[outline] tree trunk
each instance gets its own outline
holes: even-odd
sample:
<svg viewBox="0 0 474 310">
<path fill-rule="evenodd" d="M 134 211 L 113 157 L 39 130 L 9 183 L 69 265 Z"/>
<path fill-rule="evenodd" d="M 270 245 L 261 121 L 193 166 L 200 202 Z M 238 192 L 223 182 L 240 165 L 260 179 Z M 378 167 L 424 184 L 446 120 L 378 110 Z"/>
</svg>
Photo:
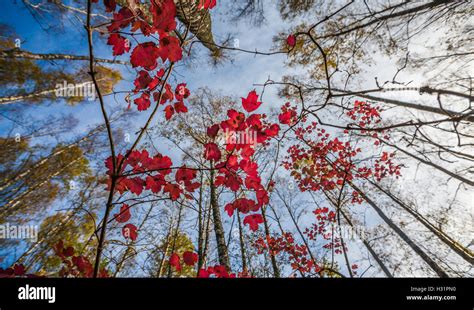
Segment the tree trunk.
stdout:
<svg viewBox="0 0 474 310">
<path fill-rule="evenodd" d="M 427 219 L 415 210 L 410 207 L 403 202 L 388 191 L 384 189 L 379 185 L 376 182 L 368 181 L 389 197 L 396 203 L 401 207 L 408 212 L 414 217 L 422 224 L 434 234 L 444 243 L 448 246 L 459 255 L 465 259 L 469 264 L 474 264 L 474 256 L 471 251 L 460 244 L 452 238 L 436 227 Z"/>
<path fill-rule="evenodd" d="M 2 183 L 0 186 L 0 192 L 4 190 L 8 187 L 12 185 L 16 182 L 28 176 L 28 174 L 47 162 L 55 157 L 72 148 L 87 140 L 94 134 L 98 131 L 102 130 L 104 126 L 99 126 L 94 129 L 90 131 L 87 135 L 63 147 L 57 149 L 52 153 L 36 162 L 32 166 L 16 175 L 7 181 Z"/>
<path fill-rule="evenodd" d="M 448 175 L 453 178 L 458 180 L 471 186 L 474 186 L 474 181 L 464 178 L 432 162 L 423 159 L 397 146 L 398 145 L 391 144 L 386 141 L 382 139 L 379 140 L 383 142 L 383 143 L 398 150 L 407 155 L 415 159 L 424 164 L 432 167 Z"/>
<path fill-rule="evenodd" d="M 68 90 L 67 86 L 66 88 L 57 88 L 37 91 L 32 93 L 25 94 L 19 95 L 15 95 L 3 97 L 0 97 L 0 105 L 4 105 L 12 103 L 19 101 L 25 101 L 25 100 L 48 96 L 53 95 L 55 96 L 55 92 L 61 89 L 64 91 Z M 74 84 L 74 89 L 80 88 L 88 85 L 91 84 L 91 81 L 86 81 L 78 84 Z M 98 79 L 98 81 L 103 80 L 105 79 Z"/>
<path fill-rule="evenodd" d="M 214 228 L 217 245 L 218 254 L 219 260 L 220 265 L 222 265 L 226 267 L 228 271 L 231 271 L 230 266 L 227 247 L 226 245 L 225 234 L 223 226 L 221 219 L 220 211 L 216 192 L 216 188 L 214 185 L 214 171 L 215 170 L 211 169 L 210 176 L 210 200 L 213 216 Z"/>
<path fill-rule="evenodd" d="M 197 247 L 198 261 L 198 266 L 197 270 L 203 269 L 202 268 L 203 264 L 203 260 L 204 238 L 204 234 L 205 212 L 203 206 L 203 186 L 199 187 L 198 211 L 198 243 Z M 200 183 L 201 184 L 203 184 L 203 175 L 201 172 Z"/>
<path fill-rule="evenodd" d="M 365 246 L 371 255 L 375 260 L 378 264 L 386 276 L 393 279 L 393 275 L 391 273 L 377 254 L 366 239 L 359 236 Z M 341 213 L 348 224 L 352 227 L 354 227 L 354 226 L 349 216 L 342 210 L 341 209 Z"/>
<path fill-rule="evenodd" d="M 245 274 L 246 273 L 248 269 L 247 266 L 247 259 L 246 255 L 244 238 L 243 233 L 242 225 L 241 224 L 240 213 L 237 209 L 237 211 L 236 215 L 238 220 L 239 234 L 239 239 L 241 252 L 242 266 L 242 270 Z"/>
<path fill-rule="evenodd" d="M 271 260 L 273 270 L 275 279 L 276 278 L 280 278 L 280 271 L 274 254 L 271 250 L 268 244 L 267 244 L 269 248 L 269 252 Z M 262 205 L 261 212 L 264 223 L 265 235 L 266 236 L 265 240 L 267 241 L 267 237 L 270 236 L 270 232 L 265 213 L 265 209 L 267 209 L 263 206 Z"/>
<path fill-rule="evenodd" d="M 420 111 L 433 113 L 445 116 L 456 116 L 460 115 L 460 113 L 448 110 L 435 107 L 418 104 L 411 103 L 393 99 L 379 97 L 368 95 L 362 92 L 360 93 L 342 90 L 340 89 L 332 89 L 335 91 L 345 93 L 349 95 L 355 95 L 355 96 L 379 102 L 382 102 L 402 107 L 419 110 Z M 468 117 L 466 117 L 465 120 L 470 122 L 474 122 L 474 115 Z M 378 89 L 373 91 L 379 91 Z"/>
<path fill-rule="evenodd" d="M 173 0 L 176 6 L 177 16 L 178 20 L 186 26 L 189 27 L 190 32 L 194 34 L 198 40 L 202 42 L 204 46 L 210 50 L 213 55 L 217 56 L 220 54 L 220 50 L 215 44 L 212 32 L 212 22 L 209 10 L 198 9 L 199 0 Z M 137 5 L 144 14 L 146 20 L 150 23 L 153 21 L 150 13 L 148 4 L 139 4 Z M 129 0 L 117 0 L 116 2 L 121 6 L 130 8 Z"/>
<path fill-rule="evenodd" d="M 27 51 L 22 50 L 15 48 L 16 49 L 4 50 L 0 51 L 0 58 L 10 59 L 13 58 L 31 59 L 36 60 L 69 60 L 90 61 L 88 56 L 75 55 L 63 54 L 46 54 L 34 53 Z M 113 64 L 121 64 L 125 65 L 129 64 L 128 62 L 119 60 L 115 60 L 99 58 L 94 58 L 94 61 L 97 62 Z"/>
<path fill-rule="evenodd" d="M 354 184 L 350 181 L 347 181 L 354 190 L 356 190 L 367 203 L 372 206 L 372 207 L 388 226 L 396 232 L 400 238 L 406 242 L 414 252 L 418 254 L 435 272 L 439 277 L 444 278 L 449 277 L 441 267 L 426 253 L 407 236 L 396 224 L 391 221 L 373 201 L 359 188 Z"/>
<path fill-rule="evenodd" d="M 213 55 L 218 56 L 220 52 L 219 48 L 215 45 L 213 36 L 212 31 L 212 22 L 209 10 L 202 9 L 198 9 L 199 1 L 183 0 L 174 0 L 177 10 L 177 17 L 179 21 L 188 26 L 190 30 L 196 37 L 199 40 L 203 43 L 203 45 L 211 51 Z"/>
</svg>

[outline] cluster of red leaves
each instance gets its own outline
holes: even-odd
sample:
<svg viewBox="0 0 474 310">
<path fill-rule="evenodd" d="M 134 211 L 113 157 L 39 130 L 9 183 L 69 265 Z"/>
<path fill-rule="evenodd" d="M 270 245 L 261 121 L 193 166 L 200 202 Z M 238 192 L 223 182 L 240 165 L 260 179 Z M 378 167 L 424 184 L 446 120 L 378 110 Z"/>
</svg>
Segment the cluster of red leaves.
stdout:
<svg viewBox="0 0 474 310">
<path fill-rule="evenodd" d="M 292 233 L 288 232 L 284 232 L 282 235 L 268 236 L 264 239 L 263 237 L 258 238 L 253 244 L 256 248 L 258 254 L 262 254 L 264 251 L 268 251 L 274 255 L 277 255 L 281 253 L 287 254 L 291 266 L 293 270 L 303 273 L 303 274 L 312 272 L 319 273 L 321 269 L 319 265 L 315 264 L 309 255 L 308 249 L 305 245 L 296 243 Z"/>
<path fill-rule="evenodd" d="M 168 156 L 164 156 L 158 153 L 152 158 L 146 150 L 140 151 L 136 150 L 131 152 L 125 161 L 123 155 L 117 156 L 117 161 L 122 162 L 120 174 L 116 177 L 115 190 L 121 194 L 129 192 L 138 196 L 145 190 L 148 190 L 155 194 L 161 193 L 168 195 L 171 200 L 175 201 L 181 198 L 192 198 L 190 194 L 201 185 L 193 180 L 198 176 L 196 170 L 190 169 L 185 166 L 178 168 L 174 175 L 174 179 L 171 175 L 172 171 L 172 161 Z M 115 220 L 120 223 L 128 222 L 131 217 L 130 208 L 127 204 L 123 204 L 120 209 L 120 212 L 114 215 Z M 125 238 L 130 238 L 133 242 L 137 237 L 137 229 L 135 225 L 129 223 L 123 227 L 122 232 Z M 105 162 L 107 169 L 107 174 L 112 177 L 113 168 L 112 159 L 110 156 Z M 110 190 L 111 177 L 108 180 L 108 187 Z"/>
<path fill-rule="evenodd" d="M 367 125 L 373 124 L 377 124 L 381 122 L 380 109 L 379 107 L 372 107 L 369 103 L 356 100 L 352 109 L 345 113 L 353 120 L 357 120 L 359 126 L 363 128 Z"/>
<path fill-rule="evenodd" d="M 226 268 L 225 266 L 217 265 L 213 266 L 211 266 L 204 269 L 200 269 L 198 273 L 198 278 L 236 278 L 236 275 L 233 273 L 229 273 Z"/>
<path fill-rule="evenodd" d="M 374 165 L 373 170 L 365 167 L 361 167 L 357 169 L 358 175 L 356 176 L 365 178 L 371 175 L 378 181 L 390 175 L 391 176 L 395 175 L 397 179 L 400 175 L 401 165 L 395 165 L 391 159 L 395 156 L 394 152 L 390 153 L 384 151 L 379 159 L 376 159 Z M 379 106 L 373 107 L 369 103 L 356 100 L 352 109 L 346 113 L 351 119 L 357 121 L 359 126 L 362 128 L 366 128 L 370 125 L 381 123 L 381 110 Z M 371 133 L 370 136 L 374 141 L 374 145 L 380 145 L 380 136 L 383 136 L 383 139 L 387 140 L 391 137 L 386 131 L 380 131 L 380 133 L 376 132 Z M 370 132 L 366 130 L 360 130 L 361 134 L 367 134 Z"/>
<path fill-rule="evenodd" d="M 207 132 L 210 142 L 205 145 L 204 156 L 206 159 L 213 162 L 218 170 L 218 174 L 215 181 L 215 186 L 224 186 L 234 192 L 244 189 L 255 192 L 255 200 L 244 197 L 227 204 L 225 209 L 229 216 L 233 215 L 234 210 L 239 210 L 240 213 L 246 214 L 259 211 L 262 206 L 268 203 L 268 193 L 266 188 L 262 185 L 262 181 L 258 171 L 258 165 L 252 158 L 258 145 L 266 146 L 270 139 L 278 135 L 280 128 L 278 124 L 270 124 L 265 121 L 266 115 L 254 113 L 248 115 L 230 108 L 227 113 L 228 118 L 208 128 Z M 219 146 L 216 141 L 217 136 L 221 130 L 227 135 L 231 134 L 246 133 L 252 132 L 256 139 L 251 143 L 248 141 L 235 141 L 227 143 L 223 146 Z M 255 90 L 248 93 L 247 98 L 242 98 L 242 106 L 244 110 L 250 113 L 259 108 L 262 102 L 258 101 L 258 96 Z M 249 225 L 251 230 L 256 231 L 259 224 L 264 223 L 261 214 L 251 214 L 244 217 L 244 224 Z"/>
<path fill-rule="evenodd" d="M 128 40 L 122 37 L 120 32 L 129 27 L 132 32 L 140 30 L 143 35 L 148 36 L 155 34 L 159 34 L 159 46 L 153 42 L 139 43 L 132 53 L 131 62 L 134 67 L 139 66 L 152 70 L 156 68 L 158 56 L 164 61 L 168 60 L 174 63 L 182 58 L 182 50 L 178 39 L 169 34 L 176 29 L 176 8 L 173 0 L 161 0 L 159 1 L 151 1 L 149 10 L 151 11 L 152 20 L 150 24 L 146 19 L 144 13 L 137 5 L 133 11 L 126 7 L 122 7 L 118 12 L 115 12 L 116 8 L 114 0 L 112 6 L 110 2 L 103 3 L 107 6 L 107 11 L 114 12 L 112 21 L 107 28 L 110 34 L 108 44 L 113 46 L 114 55 L 119 55 L 129 51 L 130 47 Z"/>
<path fill-rule="evenodd" d="M 65 247 L 63 241 L 61 240 L 53 248 L 57 257 L 61 259 L 64 266 L 62 268 L 59 273 L 61 277 L 86 277 L 88 278 L 93 277 L 93 273 L 94 269 L 93 265 L 86 256 L 82 255 L 75 255 L 75 251 L 73 247 Z M 109 277 L 109 273 L 106 269 L 102 268 L 99 272 L 99 277 Z"/>
<path fill-rule="evenodd" d="M 322 208 L 318 208 L 313 211 L 313 215 L 314 213 L 316 218 L 316 223 L 312 223 L 310 227 L 305 229 L 304 234 L 307 235 L 309 240 L 316 240 L 318 236 L 322 236 L 324 240 L 329 240 L 329 242 L 323 245 L 323 248 L 328 249 L 334 249 L 335 254 L 339 254 L 343 253 L 342 242 L 339 237 L 335 236 L 333 233 L 334 225 L 336 221 L 336 215 L 334 211 L 331 211 L 326 207 Z"/>
<path fill-rule="evenodd" d="M 169 194 L 170 199 L 174 201 L 178 200 L 183 193 L 185 198 L 192 198 L 187 192 L 192 192 L 201 185 L 193 181 L 197 174 L 196 170 L 190 169 L 185 166 L 180 167 L 176 171 L 173 182 L 170 176 L 171 172 L 172 161 L 168 156 L 164 156 L 159 153 L 152 157 L 149 154 L 147 150 L 140 151 L 136 150 L 131 152 L 127 159 L 123 161 L 121 168 L 120 176 L 117 178 L 116 189 L 121 194 L 128 191 L 139 196 L 145 188 L 156 194 L 161 192 Z M 111 175 L 112 171 L 112 161 L 110 157 L 106 161 L 106 166 L 108 169 L 107 174 Z M 124 157 L 120 155 L 116 158 L 120 161 Z M 146 173 L 146 178 L 137 175 Z"/>
<path fill-rule="evenodd" d="M 182 270 L 182 262 L 187 266 L 193 266 L 197 263 L 198 259 L 198 254 L 195 253 L 190 251 L 186 251 L 182 254 L 182 261 L 181 263 L 181 259 L 180 256 L 176 253 L 172 253 L 168 261 L 170 266 L 174 267 L 176 271 L 180 272 Z"/>
<path fill-rule="evenodd" d="M 332 190 L 356 178 L 366 178 L 373 175 L 378 181 L 389 175 L 400 175 L 400 166 L 393 163 L 390 158 L 394 157 L 394 153 L 384 152 L 381 158 L 376 160 L 373 168 L 354 164 L 354 158 L 361 152 L 361 148 L 354 148 L 349 141 L 344 142 L 330 136 L 323 128 L 318 128 L 318 123 L 314 122 L 305 127 L 301 126 L 295 129 L 296 138 L 305 143 L 290 146 L 288 150 L 288 155 L 283 165 L 298 183 L 299 188 L 304 191 Z M 380 122 L 380 109 L 371 107 L 368 103 L 356 101 L 353 108 L 347 113 L 353 120 L 360 120 L 359 126 L 365 126 Z M 352 203 L 361 203 L 362 199 L 357 192 L 352 192 Z M 283 113 L 279 117 L 284 120 L 293 118 L 282 109 Z M 374 133 L 369 137 L 375 139 L 375 144 L 379 145 L 378 134 Z M 385 134 L 386 139 L 390 138 Z"/>
<path fill-rule="evenodd" d="M 381 157 L 375 161 L 374 168 L 374 176 L 378 182 L 379 181 L 389 175 L 396 175 L 396 177 L 400 176 L 401 172 L 400 173 L 401 167 L 400 165 L 396 165 L 392 162 L 392 158 L 396 155 L 393 153 L 383 152 Z"/>
<path fill-rule="evenodd" d="M 372 125 L 381 123 L 381 114 L 382 110 L 378 106 L 374 107 L 369 103 L 355 100 L 353 107 L 345 114 L 361 128 L 368 128 Z M 375 145 L 380 145 L 380 140 L 379 133 L 375 132 L 369 135 L 373 138 Z M 380 135 L 383 135 L 383 138 L 387 140 L 389 139 L 389 135 L 382 130 L 380 131 Z M 369 134 L 369 130 L 361 130 L 360 133 L 363 134 Z M 347 130 L 343 131 L 347 134 L 348 132 Z"/>
<path fill-rule="evenodd" d="M 356 204 L 360 204 L 364 201 L 362 197 L 361 197 L 357 191 L 353 191 L 351 194 L 351 203 Z"/>
<path fill-rule="evenodd" d="M 22 264 L 16 264 L 6 269 L 0 268 L 0 278 L 7 278 L 24 277 L 29 278 L 38 277 L 37 275 L 33 274 L 27 274 L 26 271 L 25 266 Z"/>
<path fill-rule="evenodd" d="M 296 121 L 297 117 L 296 107 L 292 107 L 288 101 L 286 104 L 281 107 L 281 114 L 279 114 L 278 118 L 280 123 L 283 124 L 292 126 Z"/>
<path fill-rule="evenodd" d="M 172 253 L 169 258 L 168 262 L 176 271 L 180 272 L 182 269 L 183 263 L 188 266 L 194 266 L 198 261 L 198 254 L 190 251 L 185 251 L 181 257 L 176 253 Z M 237 276 L 233 273 L 229 273 L 225 266 L 215 265 L 200 269 L 197 274 L 197 278 L 234 278 Z M 238 275 L 244 277 L 247 273 L 243 273 Z"/>
<path fill-rule="evenodd" d="M 150 9 L 152 21 L 148 23 L 139 7 L 135 7 L 133 12 L 128 8 L 124 7 L 115 13 L 116 6 L 115 1 L 104 1 L 107 11 L 114 12 L 112 21 L 108 27 L 109 33 L 107 44 L 112 45 L 113 55 L 118 56 L 130 51 L 131 46 L 129 40 L 120 34 L 125 28 L 129 28 L 132 33 L 139 31 L 146 37 L 157 33 L 159 37 L 158 42 L 150 41 L 139 43 L 133 49 L 130 56 L 130 62 L 134 68 L 143 68 L 138 73 L 134 83 L 135 87 L 134 94 L 142 93 L 133 101 L 139 111 L 145 111 L 150 107 L 152 98 L 157 104 L 164 105 L 169 102 L 164 109 L 166 119 L 169 120 L 176 113 L 186 113 L 188 110 L 183 101 L 190 94 L 185 83 L 178 84 L 173 92 L 170 84 L 163 78 L 165 74 L 164 65 L 167 61 L 173 63 L 182 60 L 182 51 L 180 40 L 171 34 L 176 28 L 176 8 L 173 0 L 150 1 Z M 205 5 L 209 8 L 215 6 L 215 2 Z M 163 67 L 159 68 L 160 60 Z"/>
<path fill-rule="evenodd" d="M 326 190 L 331 190 L 335 189 L 337 185 L 342 185 L 346 180 L 350 182 L 353 178 L 352 170 L 356 166 L 352 163 L 352 159 L 357 153 L 361 152 L 361 148 L 353 149 L 349 142 L 342 142 L 338 138 L 330 139 L 330 135 L 323 128 L 317 128 L 317 123 L 313 122 L 312 124 L 306 127 L 297 128 L 295 132 L 298 138 L 307 142 L 306 146 L 302 145 L 293 145 L 288 150 L 289 155 L 287 159 L 283 164 L 285 168 L 291 171 L 291 175 L 298 181 L 299 188 L 303 191 L 309 190 L 316 191 L 321 189 Z M 316 131 L 318 139 L 314 142 L 306 137 Z M 328 158 L 335 158 L 331 160 Z"/>
</svg>

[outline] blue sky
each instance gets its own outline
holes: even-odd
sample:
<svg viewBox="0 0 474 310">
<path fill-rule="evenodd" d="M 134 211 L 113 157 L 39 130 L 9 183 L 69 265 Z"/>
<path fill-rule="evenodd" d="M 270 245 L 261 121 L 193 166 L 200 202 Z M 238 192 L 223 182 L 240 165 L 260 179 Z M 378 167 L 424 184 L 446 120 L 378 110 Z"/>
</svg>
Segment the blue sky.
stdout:
<svg viewBox="0 0 474 310">
<path fill-rule="evenodd" d="M 181 76 L 191 90 L 201 87 L 208 87 L 213 90 L 237 97 L 244 96 L 253 88 L 255 83 L 264 83 L 268 77 L 278 80 L 289 69 L 284 67 L 285 55 L 277 55 L 269 57 L 240 53 L 232 53 L 233 63 L 227 63 L 209 71 L 207 64 L 208 59 L 207 52 L 203 47 L 195 45 L 200 49 L 198 53 L 202 55 L 202 59 L 197 61 L 206 65 L 203 71 L 203 66 L 185 67 L 181 66 L 176 70 L 177 83 Z M 0 13 L 2 23 L 12 26 L 22 42 L 21 48 L 36 53 L 60 53 L 80 55 L 88 55 L 86 32 L 72 15 L 66 15 L 60 21 L 61 25 L 47 17 L 33 17 L 21 1 L 7 1 L 5 8 Z M 242 49 L 249 49 L 268 50 L 272 45 L 272 37 L 279 31 L 284 30 L 283 26 L 275 28 L 273 23 L 268 23 L 259 28 L 246 29 L 245 24 L 229 23 L 225 17 L 221 15 L 225 9 L 219 6 L 213 11 L 213 30 L 216 42 L 222 41 L 227 33 L 232 33 Z M 80 120 L 80 125 L 77 130 L 82 131 L 92 124 L 102 122 L 102 117 L 96 104 L 86 101 L 73 107 L 64 105 L 63 102 L 56 102 L 50 105 L 30 106 L 30 112 L 32 116 L 40 115 L 71 114 Z M 115 65 L 115 69 L 120 69 L 124 80 L 116 86 L 116 90 L 128 90 L 135 76 L 134 70 Z M 105 44 L 105 37 L 100 40 L 95 34 L 95 57 L 111 58 L 111 48 Z M 269 88 L 266 93 L 264 109 L 271 105 L 279 107 L 281 99 L 276 98 L 276 88 Z M 110 96 L 105 99 L 109 108 L 127 107 L 122 95 L 117 95 L 118 105 Z M 273 8 L 267 12 L 269 20 L 278 22 L 280 18 L 278 12 Z M 46 31 L 41 28 L 56 27 L 51 31 Z M 147 113 L 140 113 L 139 117 L 144 119 Z M 79 19 L 84 17 L 78 13 Z M 18 105 L 14 104 L 12 110 Z"/>
</svg>

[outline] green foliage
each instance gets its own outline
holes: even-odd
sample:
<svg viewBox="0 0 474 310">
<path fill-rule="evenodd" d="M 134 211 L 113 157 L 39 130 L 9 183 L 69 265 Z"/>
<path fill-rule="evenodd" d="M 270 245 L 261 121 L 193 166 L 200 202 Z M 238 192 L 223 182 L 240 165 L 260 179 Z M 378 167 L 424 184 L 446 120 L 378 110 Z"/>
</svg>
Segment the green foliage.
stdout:
<svg viewBox="0 0 474 310">
<path fill-rule="evenodd" d="M 47 156 L 40 156 L 37 148 L 29 146 L 27 139 L 20 139 L 18 143 L 15 138 L 0 138 L 0 144 L 5 151 L 0 154 L 0 198 L 2 209 L 0 213 L 0 223 L 10 220 L 21 222 L 28 221 L 31 217 L 45 209 L 56 199 L 61 197 L 69 191 L 71 182 L 80 175 L 89 173 L 89 163 L 80 147 L 76 145 L 56 145 Z"/>
<path fill-rule="evenodd" d="M 174 230 L 174 233 L 160 243 L 157 249 L 160 254 L 157 260 L 161 259 L 161 258 L 164 253 L 164 257 L 169 258 L 173 252 L 182 257 L 182 254 L 187 251 L 194 251 L 194 247 L 192 241 L 186 233 L 179 231 Z M 168 261 L 164 260 L 161 265 L 162 275 L 166 275 L 171 268 L 171 277 L 196 277 L 196 271 L 194 270 L 194 266 L 188 266 L 182 263 L 182 271 L 176 271 L 174 267 L 169 266 Z"/>
<path fill-rule="evenodd" d="M 23 58 L 0 58 L 0 85 L 2 89 L 1 97 L 12 96 L 27 96 L 33 94 L 38 94 L 22 99 L 23 102 L 32 103 L 39 103 L 45 100 L 56 100 L 58 99 L 54 91 L 58 85 L 70 84 L 76 85 L 88 82 L 92 83 L 87 62 L 84 62 L 80 65 L 68 63 L 68 65 L 55 63 L 53 67 L 47 62 L 39 60 L 34 60 Z M 112 92 L 114 85 L 122 79 L 120 72 L 104 66 L 96 65 L 96 75 L 102 94 L 108 94 Z M 15 44 L 14 32 L 6 27 L 0 27 L 0 50 L 6 51 L 18 48 Z M 83 101 L 85 96 L 69 96 L 64 98 L 67 103 L 73 105 Z M 36 93 L 50 91 L 42 94 Z"/>
<path fill-rule="evenodd" d="M 95 221 L 87 214 L 80 216 L 71 211 L 57 213 L 44 219 L 40 226 L 38 238 L 44 240 L 42 246 L 47 249 L 52 249 L 61 239 L 66 247 L 72 246 L 76 251 L 75 255 L 91 255 L 94 253 L 96 242 L 88 242 L 88 237 L 94 233 L 95 227 Z M 62 261 L 57 255 L 40 255 L 37 262 L 41 266 L 40 273 L 50 274 L 58 271 Z M 59 224 L 60 228 L 58 229 Z"/>
</svg>

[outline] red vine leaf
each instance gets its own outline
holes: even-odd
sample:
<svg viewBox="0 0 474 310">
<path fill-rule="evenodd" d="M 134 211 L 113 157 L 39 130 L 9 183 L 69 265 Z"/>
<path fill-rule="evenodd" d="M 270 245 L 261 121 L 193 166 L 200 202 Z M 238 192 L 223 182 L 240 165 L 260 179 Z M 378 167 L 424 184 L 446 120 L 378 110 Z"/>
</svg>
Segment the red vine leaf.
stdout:
<svg viewBox="0 0 474 310">
<path fill-rule="evenodd" d="M 137 238 L 137 228 L 135 225 L 128 223 L 130 224 L 127 224 L 123 227 L 122 232 L 123 236 L 127 239 L 129 238 L 133 241 L 135 241 Z"/>
<path fill-rule="evenodd" d="M 191 266 L 195 265 L 196 264 L 198 260 L 198 256 L 196 253 L 188 251 L 187 251 L 183 253 L 183 260 L 186 265 Z"/>
<path fill-rule="evenodd" d="M 120 223 L 124 223 L 130 220 L 131 217 L 130 208 L 127 204 L 123 204 L 120 209 L 120 212 L 114 215 L 115 220 Z"/>
<path fill-rule="evenodd" d="M 261 214 L 253 214 L 245 217 L 243 222 L 244 224 L 248 224 L 250 228 L 252 231 L 256 231 L 258 229 L 258 225 L 264 222 Z"/>
<path fill-rule="evenodd" d="M 242 105 L 244 109 L 248 112 L 252 112 L 257 109 L 259 108 L 259 106 L 263 103 L 258 101 L 258 96 L 255 90 L 249 92 L 247 98 L 241 98 L 242 100 Z"/>
</svg>

